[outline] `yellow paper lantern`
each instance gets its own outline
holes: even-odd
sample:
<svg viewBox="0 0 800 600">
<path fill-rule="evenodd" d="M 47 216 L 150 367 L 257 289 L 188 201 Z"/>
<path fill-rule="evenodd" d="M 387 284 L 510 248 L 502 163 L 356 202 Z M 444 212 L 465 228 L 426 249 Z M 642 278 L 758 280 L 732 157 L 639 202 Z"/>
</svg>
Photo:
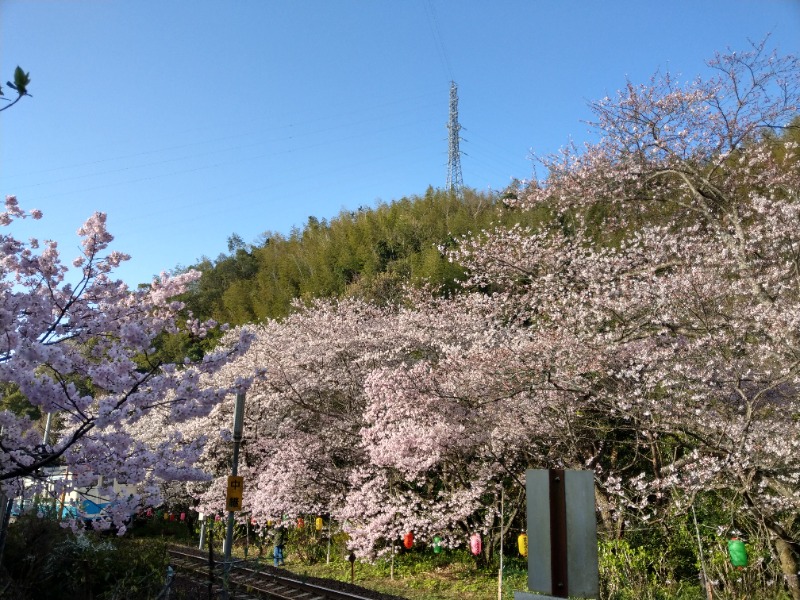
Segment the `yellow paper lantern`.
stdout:
<svg viewBox="0 0 800 600">
<path fill-rule="evenodd" d="M 518 536 L 518 545 L 519 553 L 524 557 L 528 557 L 528 537 L 526 533 L 523 533 Z"/>
</svg>

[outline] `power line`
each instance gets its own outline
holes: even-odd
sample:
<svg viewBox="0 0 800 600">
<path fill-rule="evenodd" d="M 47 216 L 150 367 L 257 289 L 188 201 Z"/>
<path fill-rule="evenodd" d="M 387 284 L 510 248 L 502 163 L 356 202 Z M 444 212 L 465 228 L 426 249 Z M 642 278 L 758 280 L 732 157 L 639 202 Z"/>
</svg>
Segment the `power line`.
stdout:
<svg viewBox="0 0 800 600">
<path fill-rule="evenodd" d="M 429 26 L 441 61 L 448 75 L 450 80 L 454 79 L 453 73 L 451 68 L 438 24 L 435 9 L 431 0 L 426 0 L 424 5 Z"/>
<path fill-rule="evenodd" d="M 399 115 L 434 106 L 431 101 L 417 102 L 417 106 L 409 106 L 409 101 L 414 101 L 432 98 L 435 91 L 406 98 L 401 98 L 388 102 L 379 103 L 357 111 L 351 110 L 279 125 L 273 125 L 263 129 L 255 127 L 253 123 L 248 123 L 244 132 L 208 138 L 190 142 L 151 148 L 144 151 L 112 156 L 105 156 L 99 159 L 61 165 L 33 171 L 13 173 L 16 179 L 64 170 L 95 166 L 100 164 L 159 154 L 168 151 L 179 150 L 190 147 L 217 144 L 223 141 L 258 136 L 268 132 L 292 131 L 319 122 L 339 122 L 340 124 L 299 134 L 295 133 L 267 141 L 285 141 L 301 135 L 315 136 L 323 132 L 344 128 L 376 120 L 383 121 L 387 119 L 386 113 L 366 117 L 366 113 L 398 105 L 403 106 L 403 110 L 390 112 L 389 116 Z M 86 177 L 82 175 L 65 179 L 51 180 L 43 183 L 55 183 L 69 179 Z M 132 168 L 139 168 L 142 164 L 103 172 L 99 174 Z M 210 127 L 195 128 L 187 131 L 209 131 Z M 250 147 L 264 142 L 254 143 L 236 147 L 233 149 Z M 345 117 L 358 116 L 357 120 L 345 121 Z M 30 187 L 37 184 L 26 184 L 22 187 Z M 181 132 L 172 132 L 173 138 Z M 189 159 L 199 154 L 185 156 Z M 175 158 L 162 161 L 173 162 Z M 118 143 L 114 146 L 125 145 Z M 148 165 L 159 163 L 155 162 Z"/>
<path fill-rule="evenodd" d="M 457 87 L 440 31 L 434 6 L 432 0 L 426 0 L 424 4 L 425 9 L 434 42 L 444 67 L 450 77 L 450 94 L 448 130 L 448 160 L 446 184 L 446 189 L 454 193 L 459 197 L 463 197 L 463 181 L 460 158 L 461 152 L 459 146 L 461 126 L 458 121 L 458 102 Z"/>
<path fill-rule="evenodd" d="M 61 191 L 32 197 L 36 200 L 44 200 L 52 198 L 84 193 L 92 191 L 160 179 L 230 166 L 240 166 L 245 163 L 271 157 L 295 153 L 345 141 L 359 139 L 364 137 L 394 130 L 399 128 L 408 129 L 408 123 L 402 123 L 389 126 L 363 134 L 355 134 L 347 136 L 339 136 L 331 140 L 325 140 L 289 149 L 275 150 L 250 155 L 244 158 L 238 157 L 218 161 L 208 164 L 186 167 L 188 168 L 155 174 L 149 174 L 129 179 L 105 183 L 90 187 L 86 187 L 65 191 Z M 141 167 L 129 167 L 108 172 L 113 173 L 132 170 Z M 156 164 L 163 164 L 183 159 L 169 159 Z M 214 155 L 219 156 L 219 152 L 213 152 Z M 422 122 L 418 120 L 414 123 Z"/>
</svg>

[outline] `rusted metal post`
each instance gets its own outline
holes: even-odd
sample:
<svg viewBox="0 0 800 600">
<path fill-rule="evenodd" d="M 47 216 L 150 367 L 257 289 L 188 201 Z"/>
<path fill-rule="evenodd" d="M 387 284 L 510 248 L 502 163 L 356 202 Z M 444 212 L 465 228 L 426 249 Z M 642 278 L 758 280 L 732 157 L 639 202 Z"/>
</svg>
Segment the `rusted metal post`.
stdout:
<svg viewBox="0 0 800 600">
<path fill-rule="evenodd" d="M 552 595 L 566 599 L 569 595 L 567 560 L 567 530 L 565 486 L 563 469 L 550 469 L 548 473 L 549 483 L 550 513 L 550 538 Z"/>
</svg>

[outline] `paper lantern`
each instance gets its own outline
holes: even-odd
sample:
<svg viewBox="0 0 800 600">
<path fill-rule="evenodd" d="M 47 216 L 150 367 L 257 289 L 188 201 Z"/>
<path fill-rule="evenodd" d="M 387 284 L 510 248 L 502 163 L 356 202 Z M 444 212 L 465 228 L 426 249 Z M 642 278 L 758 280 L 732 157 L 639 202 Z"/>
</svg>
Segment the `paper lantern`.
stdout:
<svg viewBox="0 0 800 600">
<path fill-rule="evenodd" d="M 298 517 L 296 522 L 298 528 L 303 528 L 304 526 L 304 520 L 302 517 Z"/>
<path fill-rule="evenodd" d="M 215 515 L 215 521 L 219 522 L 221 520 L 221 516 L 219 515 Z"/>
<path fill-rule="evenodd" d="M 528 537 L 525 532 L 518 536 L 518 547 L 520 555 L 524 557 L 528 557 Z"/>
<path fill-rule="evenodd" d="M 433 539 L 433 549 L 434 553 L 441 553 L 442 549 L 442 542 L 441 537 L 437 536 L 436 535 Z"/>
<path fill-rule="evenodd" d="M 404 535 L 403 540 L 403 545 L 406 549 L 410 549 L 413 548 L 414 542 L 414 536 L 413 532 L 408 532 Z"/>
<path fill-rule="evenodd" d="M 320 532 L 323 528 L 323 518 L 318 516 L 315 520 L 315 529 Z"/>
<path fill-rule="evenodd" d="M 186 517 L 186 513 L 185 512 L 181 512 L 183 513 L 180 513 L 180 521 L 185 521 Z"/>
<path fill-rule="evenodd" d="M 164 519 L 165 521 L 169 520 L 170 516 L 170 514 L 165 512 L 164 515 Z"/>
<path fill-rule="evenodd" d="M 728 541 L 728 550 L 730 559 L 733 566 L 740 568 L 747 566 L 748 560 L 746 549 L 744 542 L 736 538 L 734 538 Z"/>
<path fill-rule="evenodd" d="M 482 550 L 482 542 L 481 537 L 477 532 L 472 534 L 469 541 L 471 553 L 475 556 L 480 555 Z"/>
<path fill-rule="evenodd" d="M 174 513 L 170 513 L 169 518 L 170 521 L 175 521 L 176 519 L 176 515 Z"/>
<path fill-rule="evenodd" d="M 153 516 L 153 512 L 152 508 L 148 508 L 146 512 L 146 515 L 148 518 Z"/>
</svg>

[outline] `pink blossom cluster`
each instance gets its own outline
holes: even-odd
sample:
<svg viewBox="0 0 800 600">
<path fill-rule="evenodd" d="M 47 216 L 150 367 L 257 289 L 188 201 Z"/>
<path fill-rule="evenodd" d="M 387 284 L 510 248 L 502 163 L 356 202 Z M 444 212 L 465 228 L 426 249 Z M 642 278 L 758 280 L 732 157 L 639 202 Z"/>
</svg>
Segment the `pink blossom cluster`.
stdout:
<svg viewBox="0 0 800 600">
<path fill-rule="evenodd" d="M 180 311 L 183 305 L 173 299 L 200 275 L 194 272 L 174 277 L 164 274 L 145 289 L 131 290 L 122 281 L 111 278 L 112 272 L 128 256 L 108 249 L 113 238 L 105 227 L 106 215 L 96 212 L 79 230 L 82 252 L 72 263 L 80 272 L 75 275 L 62 263 L 55 242 L 22 242 L 7 234 L 0 236 L 0 285 L 3 293 L 0 308 L 0 381 L 23 394 L 31 406 L 53 416 L 51 435 L 44 441 L 40 427 L 27 416 L 0 410 L 0 484 L 8 497 L 41 493 L 49 483 L 57 497 L 70 490 L 96 484 L 100 479 L 141 485 L 144 491 L 153 480 L 198 477 L 194 464 L 202 449 L 201 439 L 184 437 L 177 425 L 207 413 L 225 397 L 236 391 L 234 387 L 210 385 L 208 377 L 220 368 L 228 358 L 247 347 L 246 332 L 225 348 L 206 356 L 201 363 L 163 364 L 154 347 L 158 335 L 181 330 Z M 8 227 L 25 216 L 14 196 L 9 196 L 0 221 Z M 52 482 L 46 475 L 49 467 L 65 467 L 69 476 Z M 119 525 L 131 508 L 118 503 L 110 516 Z M 156 500 L 148 494 L 122 499 L 128 504 Z M 154 427 L 150 414 L 164 415 L 163 429 Z M 144 418 L 148 427 L 136 430 Z M 42 217 L 39 211 L 30 212 L 34 218 Z"/>
</svg>

